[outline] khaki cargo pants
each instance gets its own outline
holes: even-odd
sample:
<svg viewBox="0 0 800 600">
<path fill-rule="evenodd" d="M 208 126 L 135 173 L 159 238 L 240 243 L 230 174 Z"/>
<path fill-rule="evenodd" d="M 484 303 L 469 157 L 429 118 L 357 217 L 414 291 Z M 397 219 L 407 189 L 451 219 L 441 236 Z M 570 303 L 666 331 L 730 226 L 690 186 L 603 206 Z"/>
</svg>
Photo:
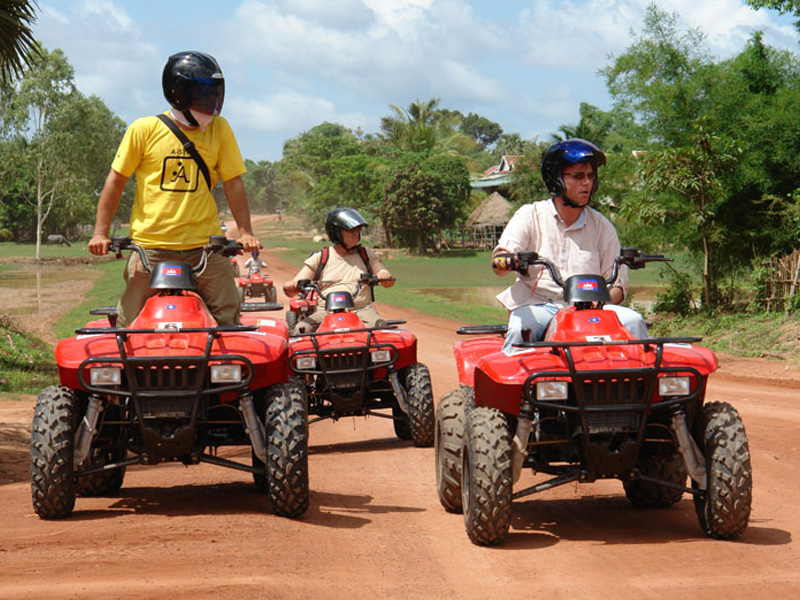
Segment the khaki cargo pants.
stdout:
<svg viewBox="0 0 800 600">
<path fill-rule="evenodd" d="M 230 259 L 218 253 L 209 254 L 207 265 L 203 273 L 196 277 L 197 291 L 219 325 L 239 325 L 239 296 L 235 280 L 232 275 Z M 137 252 L 132 252 L 129 258 L 123 275 L 126 283 L 126 287 L 117 306 L 117 327 L 127 327 L 139 313 L 148 298 L 156 294 L 156 290 L 149 289 L 150 272 L 145 270 Z M 202 254 L 202 249 L 180 251 L 156 249 L 145 249 L 151 266 L 158 262 L 167 260 L 184 262 L 193 266 L 198 263 Z"/>
</svg>

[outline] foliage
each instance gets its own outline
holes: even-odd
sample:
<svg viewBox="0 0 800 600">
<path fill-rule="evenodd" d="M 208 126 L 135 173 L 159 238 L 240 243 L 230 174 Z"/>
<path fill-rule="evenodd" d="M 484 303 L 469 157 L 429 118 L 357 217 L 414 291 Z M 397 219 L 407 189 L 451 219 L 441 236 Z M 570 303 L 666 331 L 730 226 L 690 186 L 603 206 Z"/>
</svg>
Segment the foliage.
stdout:
<svg viewBox="0 0 800 600">
<path fill-rule="evenodd" d="M 658 293 L 652 308 L 653 312 L 658 313 L 665 313 L 686 316 L 694 313 L 696 310 L 691 282 L 691 278 L 688 274 L 680 272 L 672 268 L 662 272 L 662 277 L 668 279 L 668 285 L 663 291 Z"/>
<path fill-rule="evenodd" d="M 40 55 L 41 49 L 34 39 L 31 29 L 31 25 L 35 20 L 35 0 L 0 0 L 0 83 L 9 83 L 15 76 L 19 76 L 26 66 L 30 65 L 32 60 Z"/>
<path fill-rule="evenodd" d="M 439 232 L 454 225 L 467 205 L 470 191 L 468 174 L 462 158 L 441 154 L 429 157 L 417 154 L 407 154 L 396 164 L 391 166 L 386 178 L 381 214 L 384 225 L 391 237 L 403 247 L 412 249 L 421 254 L 425 254 L 427 250 L 436 248 Z"/>
<path fill-rule="evenodd" d="M 44 386 L 56 383 L 56 368 L 50 350 L 47 345 L 28 334 L 23 332 L 7 317 L 0 315 L 0 391 L 7 392 L 36 393 Z"/>
<path fill-rule="evenodd" d="M 56 224 L 49 232 L 71 234 L 93 219 L 94 206 L 115 150 L 123 135 L 124 123 L 112 114 L 98 97 L 85 98 L 74 86 L 73 71 L 61 50 L 50 52 L 42 49 L 42 58 L 26 71 L 17 85 L 5 89 L 4 105 L 6 109 L 0 117 L 1 126 L 0 153 L 3 165 L 0 169 L 0 196 L 3 200 L 0 227 L 16 239 L 34 239 L 37 245 L 36 256 L 40 256 L 41 236 L 47 233 L 49 217 Z"/>
<path fill-rule="evenodd" d="M 460 130 L 474 139 L 481 150 L 483 150 L 495 143 L 504 131 L 498 123 L 491 121 L 485 117 L 470 112 L 461 122 Z"/>
</svg>

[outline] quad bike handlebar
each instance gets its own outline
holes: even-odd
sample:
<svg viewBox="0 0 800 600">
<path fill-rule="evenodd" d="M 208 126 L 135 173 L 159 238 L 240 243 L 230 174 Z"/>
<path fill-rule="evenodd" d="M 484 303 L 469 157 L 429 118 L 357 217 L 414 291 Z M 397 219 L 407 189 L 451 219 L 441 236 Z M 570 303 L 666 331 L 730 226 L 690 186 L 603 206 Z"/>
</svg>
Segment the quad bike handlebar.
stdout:
<svg viewBox="0 0 800 600">
<path fill-rule="evenodd" d="M 644 268 L 647 262 L 670 262 L 674 259 L 667 258 L 660 254 L 648 255 L 635 248 L 626 247 L 620 249 L 620 255 L 616 257 L 611 275 L 604 279 L 607 286 L 611 286 L 618 278 L 620 265 L 625 265 L 632 269 Z M 540 256 L 536 252 L 530 251 L 516 253 L 517 266 L 514 270 L 527 277 L 530 266 L 539 265 L 547 268 L 554 282 L 564 289 L 565 283 L 557 266 L 548 259 Z"/>
<path fill-rule="evenodd" d="M 396 281 L 396 277 L 380 278 L 374 275 L 363 273 L 357 281 L 329 281 L 325 280 L 313 281 L 309 279 L 300 279 L 297 283 L 301 297 L 305 298 L 309 296 L 312 291 L 316 291 L 320 298 L 324 301 L 327 296 L 322 292 L 322 288 L 326 285 L 336 285 L 355 286 L 351 296 L 356 297 L 364 286 L 374 287 L 383 282 L 392 281 Z"/>
<path fill-rule="evenodd" d="M 209 243 L 203 246 L 201 257 L 197 265 L 191 268 L 195 275 L 203 272 L 206 268 L 208 255 L 217 252 L 226 257 L 232 257 L 238 255 L 243 249 L 243 245 L 222 235 L 213 235 L 209 237 Z M 144 248 L 134 243 L 130 238 L 122 236 L 112 237 L 109 249 L 109 253 L 114 253 L 117 258 L 122 258 L 122 251 L 127 250 L 136 251 L 139 255 L 143 266 L 147 271 L 151 271 L 151 265 Z"/>
</svg>

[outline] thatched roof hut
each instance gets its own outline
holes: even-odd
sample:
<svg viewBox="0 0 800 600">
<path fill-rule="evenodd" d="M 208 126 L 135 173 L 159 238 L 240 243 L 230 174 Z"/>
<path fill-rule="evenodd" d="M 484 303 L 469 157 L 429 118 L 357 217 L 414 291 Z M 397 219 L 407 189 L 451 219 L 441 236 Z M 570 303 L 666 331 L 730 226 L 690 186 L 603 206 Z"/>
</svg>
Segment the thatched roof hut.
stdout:
<svg viewBox="0 0 800 600">
<path fill-rule="evenodd" d="M 493 192 L 471 213 L 467 220 L 467 226 L 479 226 L 488 225 L 503 226 L 508 222 L 512 207 L 510 203 L 498 192 Z"/>
</svg>

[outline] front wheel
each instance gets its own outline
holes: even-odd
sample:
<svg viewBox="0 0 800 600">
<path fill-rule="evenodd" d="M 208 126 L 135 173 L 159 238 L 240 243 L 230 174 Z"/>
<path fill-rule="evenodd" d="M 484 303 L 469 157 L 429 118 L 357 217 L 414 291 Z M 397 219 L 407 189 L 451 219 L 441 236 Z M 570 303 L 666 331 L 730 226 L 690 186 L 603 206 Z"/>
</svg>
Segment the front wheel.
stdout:
<svg viewBox="0 0 800 600">
<path fill-rule="evenodd" d="M 695 440 L 706 459 L 707 485 L 705 492 L 694 496 L 695 508 L 701 527 L 708 536 L 719 539 L 732 539 L 741 534 L 748 524 L 752 500 L 752 471 L 748 441 L 742 420 L 734 407 L 725 402 L 713 402 L 704 406 L 696 421 L 693 433 Z M 696 491 L 699 486 L 693 480 L 693 487 Z"/>
<path fill-rule="evenodd" d="M 71 389 L 61 386 L 51 386 L 46 388 L 38 395 L 32 424 L 30 454 L 31 468 L 31 486 L 33 507 L 38 516 L 43 519 L 60 519 L 68 516 L 73 512 L 76 495 L 76 485 L 74 471 L 74 450 L 78 408 L 76 396 Z"/>
<path fill-rule="evenodd" d="M 465 439 L 462 451 L 462 501 L 465 526 L 470 540 L 477 545 L 497 545 L 507 536 L 510 524 L 512 484 L 511 436 L 505 416 L 498 410 L 486 407 L 479 407 L 469 411 L 466 417 Z"/>
<path fill-rule="evenodd" d="M 266 288 L 265 293 L 265 301 L 268 303 L 277 303 L 277 291 L 275 287 L 271 285 Z"/>
<path fill-rule="evenodd" d="M 642 508 L 667 508 L 678 502 L 683 496 L 687 475 L 687 471 L 683 457 L 677 450 L 673 444 L 664 448 L 644 446 L 636 465 L 639 472 L 642 476 L 668 482 L 670 486 L 662 485 L 646 479 L 633 479 L 624 481 L 623 486 L 627 497 L 633 505 Z"/>
<path fill-rule="evenodd" d="M 407 397 L 409 429 L 412 442 L 416 447 L 431 447 L 434 442 L 434 407 L 432 385 L 428 367 L 421 363 L 415 363 L 405 368 L 403 374 L 403 379 Z"/>
<path fill-rule="evenodd" d="M 238 293 L 240 305 L 241 304 L 245 302 L 245 288 L 243 287 L 238 287 Z"/>
<path fill-rule="evenodd" d="M 304 387 L 298 381 L 293 380 L 286 384 L 277 384 L 270 387 L 267 396 L 268 403 L 265 418 L 267 445 L 267 491 L 271 510 L 274 514 L 294 518 L 306 513 L 309 502 L 307 409 Z"/>
<path fill-rule="evenodd" d="M 474 391 L 472 387 L 463 386 L 450 392 L 441 398 L 436 409 L 435 434 L 435 460 L 437 489 L 440 502 L 447 512 L 462 513 L 462 448 L 464 443 L 466 412 L 474 403 Z"/>
<path fill-rule="evenodd" d="M 286 312 L 285 317 L 286 324 L 289 332 L 291 334 L 298 322 L 298 314 L 290 310 Z"/>
<path fill-rule="evenodd" d="M 89 475 L 77 477 L 77 494 L 84 497 L 108 496 L 118 492 L 123 483 L 127 467 L 121 467 L 117 469 L 102 471 Z M 127 453 L 125 448 L 92 447 L 89 458 L 81 468 L 85 470 L 93 469 L 124 460 Z"/>
</svg>

